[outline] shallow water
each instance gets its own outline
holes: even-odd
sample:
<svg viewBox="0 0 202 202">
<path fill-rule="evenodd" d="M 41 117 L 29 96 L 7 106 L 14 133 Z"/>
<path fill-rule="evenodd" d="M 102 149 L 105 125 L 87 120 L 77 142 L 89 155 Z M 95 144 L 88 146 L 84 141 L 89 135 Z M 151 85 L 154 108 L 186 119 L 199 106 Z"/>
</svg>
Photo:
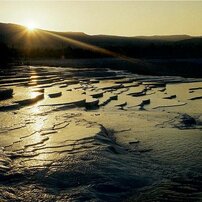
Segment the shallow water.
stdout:
<svg viewBox="0 0 202 202">
<path fill-rule="evenodd" d="M 88 69 L 44 67 L 14 67 L 9 71 L 1 70 L 0 83 L 0 88 L 13 88 L 13 97 L 0 100 L 0 201 L 150 201 L 202 201 L 202 159 L 201 155 L 202 149 L 201 139 L 202 131 L 202 105 L 201 98 L 202 80 L 198 79 L 175 77 L 161 77 L 137 75 L 126 72 L 106 69 Z"/>
</svg>

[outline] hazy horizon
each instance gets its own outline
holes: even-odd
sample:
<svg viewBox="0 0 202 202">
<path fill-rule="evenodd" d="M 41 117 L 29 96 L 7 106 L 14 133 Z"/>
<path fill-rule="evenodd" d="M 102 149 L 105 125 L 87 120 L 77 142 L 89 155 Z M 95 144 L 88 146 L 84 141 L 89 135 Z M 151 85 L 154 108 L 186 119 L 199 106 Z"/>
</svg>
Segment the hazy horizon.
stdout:
<svg viewBox="0 0 202 202">
<path fill-rule="evenodd" d="M 170 34 L 172 35 L 165 34 L 161 34 L 145 35 L 133 35 L 129 36 L 123 35 L 108 34 L 104 34 L 100 33 L 91 34 L 84 32 L 80 31 L 76 31 L 66 30 L 68 31 L 62 30 L 50 30 L 41 28 L 37 28 L 37 27 L 34 29 L 39 30 L 43 30 L 53 32 L 64 33 L 62 32 L 67 33 L 81 33 L 91 36 L 97 36 L 101 35 L 106 36 L 104 35 L 108 36 L 127 37 L 164 37 L 169 36 L 167 37 L 172 36 L 181 36 L 185 35 L 183 36 L 197 37 L 201 37 L 202 35 L 201 33 L 201 35 L 197 35 L 183 34 Z M 22 26 L 26 28 L 26 25 L 13 23 L 14 22 L 0 22 L 0 24 L 17 25 Z"/>
<path fill-rule="evenodd" d="M 98 35 L 96 34 L 123 36 L 134 36 L 177 35 L 181 35 L 202 36 L 202 11 L 202 2 L 196 1 L 182 2 L 184 1 L 169 1 L 171 2 L 163 1 L 162 2 L 156 1 L 146 1 L 142 2 L 138 1 L 134 1 L 130 2 L 126 1 L 119 2 L 115 1 L 106 1 L 102 2 L 94 1 L 78 1 L 74 2 L 70 1 L 0 1 L 0 22 L 7 23 L 20 24 L 26 26 L 32 24 L 37 28 L 54 31 L 65 32 L 83 32 L 90 35 Z"/>
</svg>

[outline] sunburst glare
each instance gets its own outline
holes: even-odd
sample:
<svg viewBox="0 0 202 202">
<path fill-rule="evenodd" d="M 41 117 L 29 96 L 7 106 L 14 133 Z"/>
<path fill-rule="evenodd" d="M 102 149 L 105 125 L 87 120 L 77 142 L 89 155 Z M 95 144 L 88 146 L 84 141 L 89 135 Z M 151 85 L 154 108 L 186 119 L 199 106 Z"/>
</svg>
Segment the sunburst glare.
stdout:
<svg viewBox="0 0 202 202">
<path fill-rule="evenodd" d="M 29 22 L 25 24 L 27 25 L 26 26 L 29 31 L 32 31 L 36 29 L 36 24 L 33 22 Z"/>
</svg>

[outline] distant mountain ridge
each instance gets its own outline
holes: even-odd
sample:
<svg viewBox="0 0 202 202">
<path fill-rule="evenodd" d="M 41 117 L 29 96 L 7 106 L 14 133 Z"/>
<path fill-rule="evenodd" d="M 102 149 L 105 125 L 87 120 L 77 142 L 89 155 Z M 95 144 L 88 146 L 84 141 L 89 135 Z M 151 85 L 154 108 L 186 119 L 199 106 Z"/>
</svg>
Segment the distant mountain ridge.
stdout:
<svg viewBox="0 0 202 202">
<path fill-rule="evenodd" d="M 182 41 L 186 41 L 186 43 L 192 43 L 192 41 L 201 41 L 202 37 L 194 37 L 187 35 L 182 35 L 160 36 L 156 35 L 152 36 L 136 36 L 132 37 L 124 36 L 102 35 L 88 35 L 82 32 L 63 32 L 49 31 L 40 29 L 36 29 L 32 34 L 27 31 L 27 28 L 21 25 L 12 24 L 0 23 L 0 43 L 4 43 L 10 47 L 23 48 L 62 48 L 73 45 L 65 42 L 60 38 L 55 37 L 50 34 L 52 34 L 80 41 L 86 43 L 103 47 L 111 46 L 114 47 L 138 45 L 157 44 L 178 42 Z"/>
<path fill-rule="evenodd" d="M 20 25 L 0 23 L 0 50 L 1 54 L 0 61 L 0 68 L 4 68 L 10 65 L 17 64 L 40 65 L 69 66 L 69 63 L 64 61 L 75 60 L 77 63 L 73 65 L 80 65 L 78 64 L 79 59 L 84 59 L 88 63 L 84 63 L 82 67 L 112 68 L 125 69 L 135 73 L 154 75 L 178 75 L 190 77 L 202 77 L 202 37 L 194 37 L 187 35 L 157 36 L 136 36 L 132 37 L 122 36 L 100 35 L 88 35 L 82 32 L 60 32 L 37 29 L 32 32 L 25 27 Z M 97 62 L 93 63 L 95 58 Z M 38 64 L 34 62 L 39 61 Z M 49 61 L 48 62 L 44 64 L 45 61 Z"/>
<path fill-rule="evenodd" d="M 137 38 L 147 39 L 152 40 L 156 40 L 171 41 L 177 41 L 191 39 L 196 37 L 193 37 L 189 35 L 154 35 L 152 36 L 137 36 Z"/>
</svg>

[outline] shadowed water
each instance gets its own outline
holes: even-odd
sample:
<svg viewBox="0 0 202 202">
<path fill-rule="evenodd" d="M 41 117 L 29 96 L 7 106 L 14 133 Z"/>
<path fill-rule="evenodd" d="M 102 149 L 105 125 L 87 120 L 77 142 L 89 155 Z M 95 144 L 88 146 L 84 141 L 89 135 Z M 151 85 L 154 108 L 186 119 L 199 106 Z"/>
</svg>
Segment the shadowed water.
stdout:
<svg viewBox="0 0 202 202">
<path fill-rule="evenodd" d="M 202 127 L 202 79 L 175 77 L 165 77 L 145 76 L 107 69 L 103 69 L 39 67 L 31 67 L 24 66 L 13 68 L 9 70 L 1 70 L 0 85 L 0 201 L 150 201 L 200 201 L 202 197 L 201 187 L 202 183 L 201 131 Z"/>
</svg>

